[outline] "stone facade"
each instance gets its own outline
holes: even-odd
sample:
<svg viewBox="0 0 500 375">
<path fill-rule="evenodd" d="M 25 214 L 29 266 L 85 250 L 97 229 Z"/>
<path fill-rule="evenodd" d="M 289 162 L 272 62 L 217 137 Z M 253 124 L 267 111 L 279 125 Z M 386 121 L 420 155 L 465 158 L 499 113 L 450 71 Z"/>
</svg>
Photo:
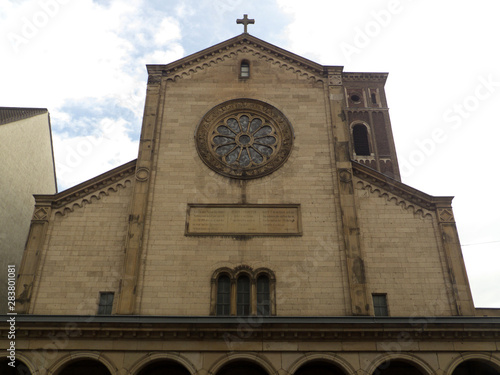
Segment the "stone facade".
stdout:
<svg viewBox="0 0 500 375">
<path fill-rule="evenodd" d="M 17 312 L 26 314 L 18 322 L 28 338 L 19 342 L 20 357 L 32 373 L 65 375 L 79 368 L 98 373 L 143 374 L 164 371 L 223 375 L 235 372 L 271 374 L 392 374 L 399 370 L 409 374 L 462 374 L 466 365 L 494 372 L 500 369 L 499 343 L 500 320 L 492 317 L 476 317 L 453 216 L 450 197 L 432 197 L 401 183 L 383 86 L 388 75 L 376 73 L 344 73 L 340 66 L 322 66 L 246 34 L 239 36 L 168 65 L 148 65 L 149 78 L 138 159 L 57 195 L 37 196 L 35 211 L 18 282 Z M 109 316 L 97 315 L 103 293 L 115 293 Z M 267 125 L 266 118 L 291 124 L 292 138 L 278 132 L 282 125 Z M 196 223 L 203 234 L 188 231 L 195 218 L 190 213 L 190 207 L 200 207 Z M 271 169 L 266 169 L 287 146 L 292 151 Z M 273 235 L 262 229 L 262 222 L 273 216 Z M 220 121 L 207 132 L 197 131 L 211 121 Z M 280 209 L 294 206 L 299 214 L 285 214 Z M 298 220 L 297 231 L 282 229 Z M 48 345 L 54 345 L 54 356 L 47 356 Z M 231 231 L 219 234 L 224 221 Z M 227 278 L 227 292 L 223 290 L 223 277 Z M 226 292 L 227 311 L 221 302 Z M 380 307 L 377 296 L 388 305 Z"/>
</svg>

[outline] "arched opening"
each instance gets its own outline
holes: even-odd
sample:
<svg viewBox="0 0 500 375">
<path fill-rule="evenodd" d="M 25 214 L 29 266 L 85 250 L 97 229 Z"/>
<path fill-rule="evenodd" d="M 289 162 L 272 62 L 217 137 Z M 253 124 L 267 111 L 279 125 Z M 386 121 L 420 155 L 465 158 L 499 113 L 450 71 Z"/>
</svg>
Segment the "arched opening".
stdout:
<svg viewBox="0 0 500 375">
<path fill-rule="evenodd" d="M 245 275 L 238 277 L 237 284 L 237 315 L 243 316 L 250 315 L 250 279 Z"/>
<path fill-rule="evenodd" d="M 263 315 L 267 316 L 270 315 L 270 305 L 269 278 L 265 275 L 260 275 L 257 279 L 257 315 Z"/>
<path fill-rule="evenodd" d="M 99 362 L 95 360 L 79 360 L 71 363 L 66 366 L 55 374 L 60 375 L 85 375 L 89 374 L 96 375 L 111 375 L 109 371 L 106 366 Z"/>
<path fill-rule="evenodd" d="M 398 375 L 402 374 L 409 375 L 425 375 L 423 372 L 413 365 L 407 362 L 402 361 L 398 360 L 390 360 L 381 364 L 377 368 L 373 373 L 373 375 Z"/>
<path fill-rule="evenodd" d="M 229 276 L 225 275 L 221 275 L 217 281 L 217 288 L 216 315 L 222 315 L 222 316 L 230 314 L 230 280 Z"/>
<path fill-rule="evenodd" d="M 159 360 L 161 361 L 156 361 L 147 365 L 138 372 L 137 375 L 162 375 L 166 374 L 173 375 L 190 375 L 190 372 L 182 365 L 172 361 Z"/>
<path fill-rule="evenodd" d="M 368 135 L 368 131 L 366 126 L 362 124 L 357 124 L 353 126 L 353 133 L 354 151 L 357 156 L 370 156 L 370 151 Z"/>
<path fill-rule="evenodd" d="M 241 375 L 268 375 L 267 372 L 258 365 L 252 362 L 248 361 L 235 361 L 237 362 L 232 362 L 224 366 L 221 370 L 217 372 L 217 375 L 232 375 L 236 374 Z"/>
<path fill-rule="evenodd" d="M 500 368 L 499 368 L 493 364 L 487 363 L 486 361 L 474 360 L 467 360 L 456 367 L 452 374 L 453 375 L 496 375 L 500 374 Z"/>
<path fill-rule="evenodd" d="M 330 362 L 316 361 L 314 362 L 306 363 L 297 370 L 294 375 L 345 375 L 346 373 L 341 369 Z"/>
<path fill-rule="evenodd" d="M 16 359 L 14 363 L 15 367 L 13 367 L 9 365 L 10 361 L 8 360 L 4 360 L 0 361 L 0 374 L 7 375 L 31 375 L 31 373 L 29 369 L 25 364 L 20 361 Z"/>
</svg>

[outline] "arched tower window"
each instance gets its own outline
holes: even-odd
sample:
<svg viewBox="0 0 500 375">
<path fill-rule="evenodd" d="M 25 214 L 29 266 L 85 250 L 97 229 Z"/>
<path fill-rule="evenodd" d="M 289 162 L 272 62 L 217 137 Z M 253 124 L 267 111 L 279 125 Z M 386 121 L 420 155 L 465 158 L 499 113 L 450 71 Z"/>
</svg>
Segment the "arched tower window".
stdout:
<svg viewBox="0 0 500 375">
<path fill-rule="evenodd" d="M 230 279 L 227 275 L 223 275 L 218 278 L 217 285 L 217 293 L 216 314 L 219 315 L 230 315 Z"/>
<path fill-rule="evenodd" d="M 239 277 L 237 281 L 237 315 L 250 315 L 250 279 L 245 275 Z"/>
<path fill-rule="evenodd" d="M 243 60 L 241 63 L 240 68 L 240 78 L 249 78 L 250 74 L 250 65 L 248 61 L 247 60 Z"/>
<path fill-rule="evenodd" d="M 353 133 L 354 151 L 357 156 L 370 156 L 370 151 L 368 135 L 368 131 L 366 126 L 362 124 L 356 124 L 353 128 Z"/>
</svg>

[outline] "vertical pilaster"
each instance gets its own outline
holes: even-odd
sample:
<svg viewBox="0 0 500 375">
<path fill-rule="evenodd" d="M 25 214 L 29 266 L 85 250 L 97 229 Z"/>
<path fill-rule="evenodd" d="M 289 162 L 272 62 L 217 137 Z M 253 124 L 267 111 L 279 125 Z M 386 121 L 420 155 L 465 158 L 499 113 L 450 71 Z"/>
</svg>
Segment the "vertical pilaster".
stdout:
<svg viewBox="0 0 500 375">
<path fill-rule="evenodd" d="M 145 221 L 148 203 L 148 195 L 150 187 L 150 180 L 155 142 L 155 132 L 160 120 L 158 114 L 160 103 L 160 99 L 161 75 L 150 75 L 148 80 L 146 100 L 136 170 L 136 178 L 129 217 L 128 228 L 125 247 L 125 257 L 116 313 L 118 314 L 132 314 L 136 313 L 135 308 L 137 297 L 137 286 L 140 269 L 140 259 L 142 251 Z"/>
<path fill-rule="evenodd" d="M 270 315 L 273 316 L 277 315 L 276 306 L 276 280 L 273 276 L 269 281 L 270 295 Z"/>
<path fill-rule="evenodd" d="M 31 223 L 29 233 L 18 276 L 16 294 L 16 312 L 20 314 L 28 314 L 30 306 L 34 284 L 43 250 L 46 235 L 49 224 L 49 220 L 51 213 L 51 202 L 40 203 L 36 203 Z"/>
<path fill-rule="evenodd" d="M 458 315 L 475 316 L 475 309 L 463 258 L 462 254 L 457 230 L 451 205 L 443 206 L 438 205 L 437 212 L 439 229 L 440 229 L 443 246 L 447 263 L 447 267 L 452 287 L 453 296 Z"/>
<path fill-rule="evenodd" d="M 356 315 L 369 315 L 370 306 L 360 239 L 360 233 L 356 209 L 353 183 L 352 178 L 352 166 L 349 149 L 349 129 L 345 119 L 344 109 L 345 105 L 344 91 L 342 84 L 342 73 L 340 67 L 327 67 L 329 80 L 328 85 L 328 94 L 334 135 L 335 163 L 337 172 L 338 190 L 342 224 L 342 231 L 346 256 L 348 281 L 351 305 L 351 314 Z"/>
<path fill-rule="evenodd" d="M 211 292 L 210 311 L 210 315 L 216 315 L 217 292 L 217 280 L 216 278 L 212 278 L 211 281 Z"/>
</svg>

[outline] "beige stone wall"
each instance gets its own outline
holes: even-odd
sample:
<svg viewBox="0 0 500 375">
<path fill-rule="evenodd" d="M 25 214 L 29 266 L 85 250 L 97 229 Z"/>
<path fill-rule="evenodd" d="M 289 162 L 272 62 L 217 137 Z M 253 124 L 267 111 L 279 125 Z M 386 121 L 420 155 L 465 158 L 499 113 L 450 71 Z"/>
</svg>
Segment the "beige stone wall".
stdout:
<svg viewBox="0 0 500 375">
<path fill-rule="evenodd" d="M 362 243 L 365 259 L 365 267 L 370 293 L 387 293 L 389 312 L 390 316 L 443 316 L 456 314 L 450 302 L 450 294 L 449 280 L 444 272 L 445 260 L 436 229 L 436 219 L 435 214 L 379 188 L 374 188 L 356 178 L 357 186 L 356 194 Z"/>
<path fill-rule="evenodd" d="M 90 196 L 84 197 L 77 202 L 70 203 L 66 208 L 53 210 L 35 285 L 30 314 L 87 314 L 91 315 L 96 314 L 99 298 L 99 292 L 115 292 L 115 301 L 123 265 L 123 252 L 128 220 L 128 214 L 132 190 L 130 179 L 115 184 L 114 188 L 107 188 Z"/>
<path fill-rule="evenodd" d="M 216 269 L 223 266 L 234 267 L 244 264 L 254 268 L 267 267 L 276 273 L 277 311 L 278 315 L 345 315 L 346 308 L 338 230 L 338 212 L 332 176 L 328 112 L 323 84 L 302 77 L 298 74 L 256 58 L 250 53 L 241 53 L 184 78 L 167 82 L 161 124 L 160 144 L 157 150 L 156 168 L 150 200 L 152 211 L 146 230 L 147 244 L 143 257 L 144 273 L 140 287 L 140 314 L 191 315 L 208 315 L 210 304 L 210 278 Z M 268 103 L 279 109 L 291 121 L 295 134 L 294 146 L 290 158 L 280 169 L 269 176 L 245 182 L 222 177 L 207 167 L 198 156 L 194 142 L 195 129 L 206 112 L 218 104 L 234 98 L 254 98 Z M 303 237 L 256 237 L 244 240 L 218 237 L 188 237 L 184 235 L 187 203 L 239 203 L 243 202 L 265 204 L 300 203 L 302 211 Z M 251 66 L 251 79 L 238 80 L 239 61 L 249 59 Z"/>
<path fill-rule="evenodd" d="M 33 194 L 52 194 L 56 192 L 55 177 L 48 112 L 33 117 L 6 124 L 0 125 L 0 174 L 1 178 L 0 187 L 0 260 L 0 286 L 0 314 L 6 312 L 6 290 L 3 286 L 7 284 L 7 265 L 15 264 L 18 272 L 33 212 L 34 202 Z"/>
</svg>

